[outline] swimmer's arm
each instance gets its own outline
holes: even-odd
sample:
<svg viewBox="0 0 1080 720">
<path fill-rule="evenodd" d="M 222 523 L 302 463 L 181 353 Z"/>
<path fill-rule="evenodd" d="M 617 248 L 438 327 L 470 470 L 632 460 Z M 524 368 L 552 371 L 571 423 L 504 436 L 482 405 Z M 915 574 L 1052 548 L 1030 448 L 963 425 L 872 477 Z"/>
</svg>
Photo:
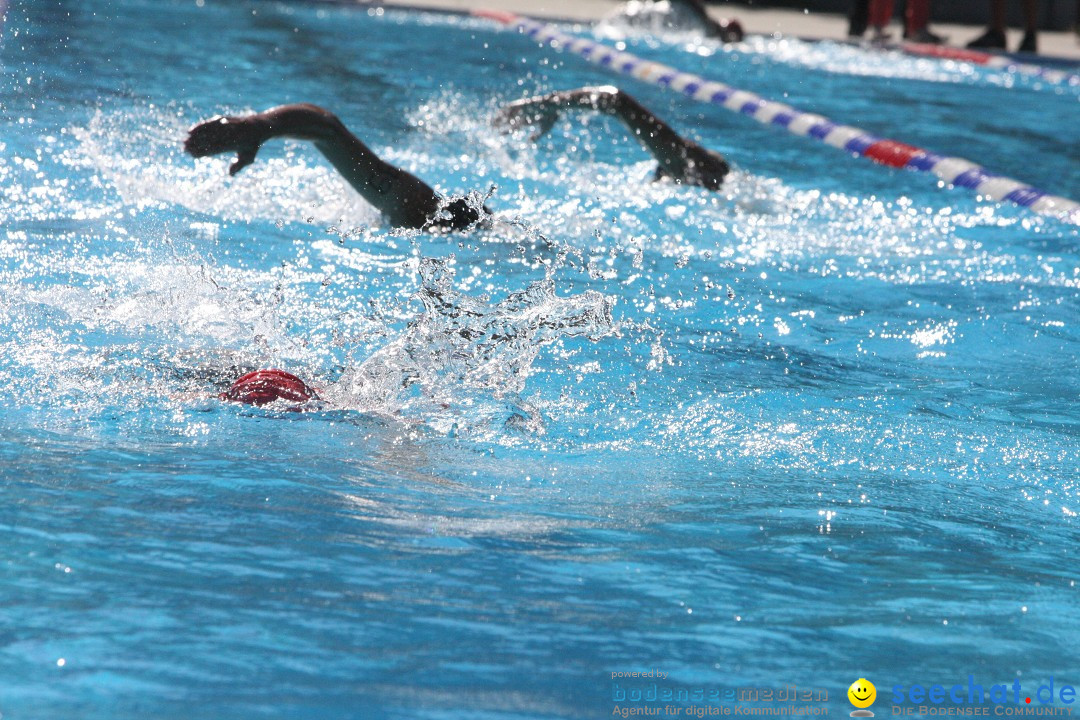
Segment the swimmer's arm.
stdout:
<svg viewBox="0 0 1080 720">
<path fill-rule="evenodd" d="M 708 36 L 718 38 L 725 43 L 742 41 L 744 35 L 741 25 L 737 21 L 723 20 L 719 22 L 710 17 L 702 0 L 673 0 L 678 4 L 688 8 L 704 26 Z"/>
<path fill-rule="evenodd" d="M 679 4 L 691 10 L 694 14 L 708 29 L 710 35 L 715 35 L 719 34 L 719 26 L 708 14 L 703 3 L 699 0 L 675 0 L 674 4 Z"/>
<path fill-rule="evenodd" d="M 685 173 L 687 149 L 697 144 L 682 137 L 663 121 L 628 94 L 612 86 L 600 86 L 553 93 L 517 101 L 501 109 L 495 119 L 495 124 L 512 129 L 528 126 L 537 126 L 533 140 L 550 130 L 557 118 L 560 110 L 573 109 L 593 110 L 615 116 L 622 121 L 641 145 L 655 157 L 664 173 L 680 180 Z"/>
<path fill-rule="evenodd" d="M 419 178 L 382 160 L 361 141 L 331 112 L 312 104 L 291 104 L 277 107 L 254 115 L 213 118 L 192 128 L 185 143 L 185 149 L 195 157 L 236 151 L 237 157 L 230 167 L 229 174 L 234 174 L 253 161 L 260 146 L 271 138 L 293 138 L 312 142 L 353 188 L 397 226 L 424 227 L 437 212 L 441 202 L 437 193 Z"/>
</svg>

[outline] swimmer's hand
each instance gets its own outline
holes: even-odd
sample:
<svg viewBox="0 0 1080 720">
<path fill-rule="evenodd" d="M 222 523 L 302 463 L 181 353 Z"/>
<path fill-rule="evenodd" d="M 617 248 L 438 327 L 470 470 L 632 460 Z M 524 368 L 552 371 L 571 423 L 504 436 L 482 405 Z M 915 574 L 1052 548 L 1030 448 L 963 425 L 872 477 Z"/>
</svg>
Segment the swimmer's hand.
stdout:
<svg viewBox="0 0 1080 720">
<path fill-rule="evenodd" d="M 219 116 L 198 124 L 190 129 L 184 144 L 185 150 L 196 158 L 225 153 L 235 152 L 237 156 L 229 168 L 229 174 L 234 175 L 242 169 L 253 162 L 260 147 L 270 136 L 268 125 L 258 114 L 249 116 Z"/>
<path fill-rule="evenodd" d="M 528 98 L 511 103 L 498 110 L 493 120 L 493 124 L 505 134 L 526 127 L 531 127 L 535 128 L 530 138 L 534 142 L 550 131 L 559 117 L 558 110 L 553 103 L 544 98 Z"/>
</svg>

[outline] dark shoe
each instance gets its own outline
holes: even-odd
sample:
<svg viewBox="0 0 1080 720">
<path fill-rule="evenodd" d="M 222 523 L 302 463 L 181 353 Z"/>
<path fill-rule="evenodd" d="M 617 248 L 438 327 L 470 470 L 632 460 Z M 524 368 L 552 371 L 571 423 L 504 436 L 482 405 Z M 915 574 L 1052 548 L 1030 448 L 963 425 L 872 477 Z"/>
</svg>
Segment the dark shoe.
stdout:
<svg viewBox="0 0 1080 720">
<path fill-rule="evenodd" d="M 874 27 L 871 32 L 870 39 L 870 43 L 874 45 L 884 45 L 891 41 L 892 35 L 883 28 L 879 27 Z"/>
<path fill-rule="evenodd" d="M 1018 48 L 1018 52 L 1027 53 L 1037 53 L 1037 34 L 1033 31 L 1026 31 L 1024 37 Z"/>
<path fill-rule="evenodd" d="M 1006 43 L 1005 32 L 998 30 L 990 29 L 980 36 L 967 44 L 967 48 L 978 49 L 1006 49 Z"/>
<path fill-rule="evenodd" d="M 925 28 L 921 29 L 911 33 L 905 33 L 904 39 L 911 42 L 923 44 L 943 44 L 948 38 L 934 33 Z"/>
</svg>

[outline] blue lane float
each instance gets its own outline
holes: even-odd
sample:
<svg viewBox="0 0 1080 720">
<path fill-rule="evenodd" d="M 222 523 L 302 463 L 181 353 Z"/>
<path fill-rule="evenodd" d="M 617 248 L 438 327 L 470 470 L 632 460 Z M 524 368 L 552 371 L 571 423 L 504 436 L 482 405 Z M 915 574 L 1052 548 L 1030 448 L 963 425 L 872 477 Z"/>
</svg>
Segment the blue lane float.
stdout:
<svg viewBox="0 0 1080 720">
<path fill-rule="evenodd" d="M 558 50 L 571 52 L 595 64 L 665 89 L 748 116 L 763 124 L 779 126 L 796 135 L 808 137 L 887 166 L 931 173 L 948 185 L 973 189 L 978 195 L 998 201 L 1007 201 L 1044 215 L 1053 216 L 1070 223 L 1080 225 L 1080 203 L 1051 194 L 1022 182 L 991 172 L 981 165 L 961 158 L 944 156 L 901 142 L 879 137 L 857 127 L 835 123 L 821 115 L 804 112 L 786 104 L 768 100 L 756 94 L 619 51 L 594 41 L 565 33 L 552 25 L 503 11 L 476 11 L 475 15 L 498 21 Z"/>
</svg>

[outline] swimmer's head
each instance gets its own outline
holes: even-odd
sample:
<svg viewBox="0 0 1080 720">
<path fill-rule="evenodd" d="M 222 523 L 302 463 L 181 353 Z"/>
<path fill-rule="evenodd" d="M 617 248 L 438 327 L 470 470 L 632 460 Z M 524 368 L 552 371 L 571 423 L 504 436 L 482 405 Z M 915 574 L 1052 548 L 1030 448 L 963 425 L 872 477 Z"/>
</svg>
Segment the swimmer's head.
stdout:
<svg viewBox="0 0 1080 720">
<path fill-rule="evenodd" d="M 724 158 L 718 153 L 698 146 L 687 153 L 687 182 L 693 183 L 714 191 L 719 189 L 730 169 Z"/>
<path fill-rule="evenodd" d="M 262 406 L 278 401 L 300 404 L 319 399 L 317 393 L 298 377 L 282 370 L 266 369 L 245 374 L 234 382 L 230 389 L 220 394 L 219 399 L 258 406 Z"/>
<path fill-rule="evenodd" d="M 739 21 L 734 19 L 723 19 L 718 22 L 712 22 L 709 33 L 710 36 L 719 38 L 722 42 L 727 43 L 741 42 L 744 38 L 744 31 Z"/>
<path fill-rule="evenodd" d="M 684 184 L 700 186 L 712 191 L 718 191 L 730 169 L 728 164 L 720 154 L 702 147 L 694 142 L 681 150 L 678 166 L 658 167 L 656 178 L 666 176 Z"/>
<path fill-rule="evenodd" d="M 455 230 L 463 230 L 468 229 L 489 218 L 492 213 L 486 206 L 477 207 L 465 198 L 458 198 L 446 204 L 441 214 L 448 214 L 450 218 L 437 217 L 430 225 L 435 228 L 443 228 Z"/>
</svg>

